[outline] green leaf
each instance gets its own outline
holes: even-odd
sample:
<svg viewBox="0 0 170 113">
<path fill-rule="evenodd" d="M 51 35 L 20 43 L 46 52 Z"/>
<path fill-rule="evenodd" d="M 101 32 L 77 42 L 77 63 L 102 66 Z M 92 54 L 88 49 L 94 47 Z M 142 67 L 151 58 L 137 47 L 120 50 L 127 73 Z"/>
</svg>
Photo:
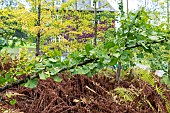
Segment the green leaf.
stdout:
<svg viewBox="0 0 170 113">
<path fill-rule="evenodd" d="M 22 71 L 14 73 L 17 75 L 15 76 L 19 76 L 24 74 L 24 72 L 20 72 Z"/>
<path fill-rule="evenodd" d="M 17 101 L 15 100 L 17 99 L 12 99 L 10 102 L 11 105 L 15 105 Z"/>
<path fill-rule="evenodd" d="M 86 68 L 88 67 L 85 67 L 77 69 L 77 73 L 80 74 L 87 74 L 89 71 L 90 70 Z"/>
<path fill-rule="evenodd" d="M 114 57 L 118 58 L 120 55 L 120 53 L 116 53 L 112 54 Z"/>
<path fill-rule="evenodd" d="M 0 50 L 4 49 L 3 48 L 3 46 L 0 46 Z"/>
<path fill-rule="evenodd" d="M 6 79 L 0 76 L 0 83 L 2 84 L 6 82 Z"/>
<path fill-rule="evenodd" d="M 90 50 L 94 49 L 93 48 L 91 44 L 86 44 L 85 49 L 87 54 L 90 54 Z"/>
<path fill-rule="evenodd" d="M 57 61 L 55 64 L 53 64 L 54 67 L 59 67 L 62 66 L 62 64 L 61 61 Z M 48 63 L 46 66 L 50 66 Z M 63 63 L 67 63 L 67 61 Z M 68 63 L 70 63 L 68 62 Z M 51 66 L 52 66 L 52 65 Z"/>
<path fill-rule="evenodd" d="M 97 65 L 98 68 L 100 69 L 104 67 L 103 63 L 102 62 L 98 62 Z"/>
<path fill-rule="evenodd" d="M 40 79 L 45 80 L 48 78 L 48 75 L 43 72 L 39 74 Z"/>
<path fill-rule="evenodd" d="M 168 76 L 163 76 L 161 80 L 161 82 L 166 84 L 166 85 L 170 86 L 170 82 Z"/>
<path fill-rule="evenodd" d="M 127 35 L 127 36 L 130 42 L 131 41 L 136 39 L 136 38 L 133 33 L 128 32 Z"/>
<path fill-rule="evenodd" d="M 165 49 L 168 50 L 170 50 L 170 45 L 168 44 Z"/>
<path fill-rule="evenodd" d="M 57 68 L 52 68 L 48 71 L 50 71 L 50 75 L 55 75 L 61 70 Z"/>
<path fill-rule="evenodd" d="M 62 52 L 57 49 L 54 50 L 54 55 L 57 56 L 62 56 Z"/>
<path fill-rule="evenodd" d="M 89 69 L 92 69 L 98 66 L 97 65 L 96 63 L 93 63 L 89 64 Z"/>
<path fill-rule="evenodd" d="M 121 55 L 120 59 L 126 61 L 130 60 L 129 59 L 129 55 L 130 57 L 129 52 L 125 51 L 123 51 L 123 53 Z"/>
<path fill-rule="evenodd" d="M 90 72 L 85 75 L 88 77 L 92 77 L 92 73 Z"/>
<path fill-rule="evenodd" d="M 142 45 L 145 49 L 150 49 L 143 43 L 141 43 Z"/>
<path fill-rule="evenodd" d="M 109 59 L 104 59 L 103 64 L 107 64 L 112 60 Z"/>
<path fill-rule="evenodd" d="M 144 57 L 143 53 L 139 53 L 137 56 L 137 58 L 144 58 Z"/>
<path fill-rule="evenodd" d="M 39 63 L 35 65 L 35 70 L 36 68 L 39 72 L 40 71 L 45 69 L 45 66 L 41 63 Z"/>
<path fill-rule="evenodd" d="M 98 68 L 94 68 L 91 73 L 92 73 L 92 75 L 97 73 L 99 70 Z"/>
<path fill-rule="evenodd" d="M 53 63 L 56 63 L 58 61 L 52 58 L 49 58 L 49 61 Z"/>
<path fill-rule="evenodd" d="M 3 47 L 7 46 L 8 45 L 7 41 L 3 38 L 0 38 L 0 50 L 4 48 Z"/>
<path fill-rule="evenodd" d="M 56 82 L 61 82 L 63 80 L 61 78 L 55 75 L 56 76 L 51 76 L 54 80 Z"/>
<path fill-rule="evenodd" d="M 105 44 L 105 48 L 108 50 L 113 47 L 115 46 L 114 42 L 106 42 Z"/>
<path fill-rule="evenodd" d="M 117 63 L 118 59 L 115 57 L 113 57 L 110 62 L 109 65 L 113 66 L 114 65 Z"/>
<path fill-rule="evenodd" d="M 12 74 L 9 72 L 5 74 L 5 79 L 8 80 L 10 79 Z"/>
<path fill-rule="evenodd" d="M 14 40 L 13 38 L 11 48 L 14 48 L 17 42 L 18 41 L 16 37 L 14 37 Z"/>
<path fill-rule="evenodd" d="M 35 88 L 36 87 L 38 83 L 38 79 L 36 78 L 32 80 L 28 80 L 27 83 L 26 82 L 24 86 L 30 88 Z"/>
<path fill-rule="evenodd" d="M 25 69 L 27 70 L 25 71 L 29 71 L 35 66 L 33 64 L 29 64 Z"/>
<path fill-rule="evenodd" d="M 21 47 L 22 46 L 26 45 L 26 42 L 21 39 L 20 42 Z"/>
<path fill-rule="evenodd" d="M 148 48 L 149 49 L 143 48 L 145 52 L 152 53 L 152 49 Z"/>
<path fill-rule="evenodd" d="M 131 47 L 136 45 L 136 40 L 129 40 L 128 43 L 128 45 L 126 46 Z"/>
</svg>

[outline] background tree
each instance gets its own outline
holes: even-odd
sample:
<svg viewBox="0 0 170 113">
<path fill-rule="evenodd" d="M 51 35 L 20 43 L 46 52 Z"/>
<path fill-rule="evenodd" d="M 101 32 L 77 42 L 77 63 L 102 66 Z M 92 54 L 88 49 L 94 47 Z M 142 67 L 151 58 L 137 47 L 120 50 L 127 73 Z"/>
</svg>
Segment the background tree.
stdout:
<svg viewBox="0 0 170 113">
<path fill-rule="evenodd" d="M 5 41 L 6 39 L 6 44 L 8 45 L 9 40 L 13 41 L 12 47 L 13 46 L 15 45 L 16 38 L 14 41 L 13 38 L 16 37 L 19 39 L 20 39 L 22 46 L 23 44 L 23 40 L 21 39 L 25 39 L 27 38 L 27 34 L 25 30 L 23 30 L 22 25 L 22 23 L 20 21 L 23 14 L 23 13 L 27 12 L 26 9 L 25 9 L 23 4 L 18 3 L 18 7 L 17 8 L 9 7 L 5 7 L 1 9 L 0 10 L 1 15 L 0 18 L 0 22 L 1 20 L 0 25 L 1 23 L 0 30 L 0 36 L 2 40 L 2 37 Z"/>
<path fill-rule="evenodd" d="M 81 10 L 75 11 L 74 9 L 70 9 L 67 7 L 74 7 L 75 5 L 75 1 L 71 1 L 73 2 L 67 2 L 67 3 L 62 5 L 62 8 L 60 8 L 59 12 L 61 16 L 62 21 L 60 29 L 61 28 L 63 30 L 60 30 L 64 36 L 64 38 L 71 41 L 71 42 L 77 41 L 82 44 L 89 40 L 93 39 L 95 36 L 95 30 L 97 30 L 96 35 L 98 35 L 98 40 L 103 40 L 104 34 L 105 31 L 110 28 L 114 28 L 114 13 L 110 12 L 101 12 L 95 15 L 94 17 L 94 8 L 89 8 L 93 10 Z M 96 26 L 98 23 L 98 28 L 97 26 L 94 30 L 95 23 L 94 21 L 95 19 L 93 18 L 96 18 Z M 101 8 L 107 5 L 108 4 L 104 4 L 104 5 L 99 8 Z M 87 7 L 92 7 L 85 4 L 83 4 Z M 96 7 L 96 11 L 98 10 Z M 77 46 L 75 47 L 79 47 L 81 46 Z M 73 44 L 75 45 L 76 42 Z M 98 2 L 100 1 L 95 1 Z M 100 17 L 100 21 L 99 19 Z M 64 26 L 64 30 L 63 28 Z M 93 42 L 94 44 L 94 41 Z"/>
</svg>

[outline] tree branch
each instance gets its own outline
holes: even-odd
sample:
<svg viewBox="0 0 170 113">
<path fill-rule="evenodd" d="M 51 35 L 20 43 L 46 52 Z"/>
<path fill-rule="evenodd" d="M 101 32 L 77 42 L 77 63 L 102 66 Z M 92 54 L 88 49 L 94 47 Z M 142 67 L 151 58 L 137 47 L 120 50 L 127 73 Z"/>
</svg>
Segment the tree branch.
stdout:
<svg viewBox="0 0 170 113">
<path fill-rule="evenodd" d="M 133 46 L 129 47 L 128 46 L 127 48 L 128 44 L 125 45 L 126 49 L 125 47 L 125 50 L 133 49 L 132 48 L 142 47 L 144 45 L 140 44 L 137 44 Z M 149 42 L 145 43 L 145 45 L 152 44 L 164 43 L 166 40 L 159 40 L 161 41 L 157 41 Z"/>
<path fill-rule="evenodd" d="M 28 80 L 32 80 L 36 78 L 39 78 L 39 75 L 37 74 L 33 76 L 28 76 L 25 78 L 21 80 L 19 80 L 10 84 L 6 84 L 5 86 L 0 88 L 0 92 L 2 92 L 6 90 L 15 86 L 20 85 L 27 82 Z M 64 71 L 72 69 L 76 67 L 77 66 L 81 66 L 85 65 L 89 63 L 91 63 L 99 59 L 98 58 L 86 60 L 84 62 L 77 64 L 79 65 L 74 65 L 71 67 L 61 69 L 58 73 L 64 72 Z"/>
<path fill-rule="evenodd" d="M 0 88 L 0 92 L 4 92 L 3 91 L 10 88 L 21 84 L 26 83 L 29 79 L 32 80 L 36 78 L 39 78 L 39 75 L 37 74 L 33 76 L 28 76 L 25 78 L 21 80 L 19 80 L 10 84 L 6 84 L 5 86 Z M 61 69 L 58 73 L 64 72 L 64 71 L 72 69 L 76 67 L 77 66 L 81 66 L 85 65 L 89 63 L 91 63 L 98 60 L 98 58 L 93 59 L 85 60 L 85 61 L 78 64 L 79 65 L 74 65 L 71 67 Z M 126 50 L 134 48 L 140 47 L 144 46 L 141 44 L 136 44 L 135 46 L 127 47 L 127 45 L 124 46 L 126 47 L 125 50 Z M 152 44 L 162 43 L 166 41 L 167 40 L 163 40 L 159 41 L 148 42 L 144 45 Z"/>
</svg>

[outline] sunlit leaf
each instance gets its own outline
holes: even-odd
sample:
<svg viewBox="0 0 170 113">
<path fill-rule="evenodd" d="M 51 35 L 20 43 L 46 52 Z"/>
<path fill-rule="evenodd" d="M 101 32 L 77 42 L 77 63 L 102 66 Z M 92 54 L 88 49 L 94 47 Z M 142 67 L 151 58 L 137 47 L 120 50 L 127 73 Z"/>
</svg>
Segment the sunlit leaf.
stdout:
<svg viewBox="0 0 170 113">
<path fill-rule="evenodd" d="M 11 101 L 10 99 L 10 104 L 13 105 L 15 105 L 17 101 L 15 100 L 17 99 L 12 99 Z"/>
<path fill-rule="evenodd" d="M 90 54 L 90 50 L 92 50 L 92 45 L 90 44 L 86 44 L 85 49 L 87 54 Z"/>
<path fill-rule="evenodd" d="M 30 88 L 35 88 L 36 87 L 38 83 L 38 79 L 36 78 L 32 80 L 28 80 L 27 83 L 26 82 L 24 86 Z"/>
<path fill-rule="evenodd" d="M 56 76 L 51 76 L 54 80 L 56 82 L 61 82 L 62 80 L 60 77 Z"/>
</svg>

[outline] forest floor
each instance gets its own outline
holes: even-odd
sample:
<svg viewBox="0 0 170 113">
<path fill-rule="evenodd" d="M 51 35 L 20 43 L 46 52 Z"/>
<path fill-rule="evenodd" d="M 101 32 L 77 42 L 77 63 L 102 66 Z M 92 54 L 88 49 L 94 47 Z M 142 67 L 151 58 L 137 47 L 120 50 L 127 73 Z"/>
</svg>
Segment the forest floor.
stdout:
<svg viewBox="0 0 170 113">
<path fill-rule="evenodd" d="M 69 78 L 67 74 L 60 74 L 59 76 L 64 80 L 59 83 L 53 81 L 53 79 L 39 80 L 38 86 L 36 88 L 32 89 L 27 88 L 20 86 L 8 90 L 4 93 L 10 93 L 14 95 L 9 99 L 15 98 L 17 101 L 15 105 L 10 105 L 7 96 L 3 96 L 1 95 L 0 110 L 5 113 L 5 108 L 10 113 L 168 113 L 170 109 L 170 90 L 164 85 L 159 83 L 159 77 L 155 82 L 155 86 L 151 86 L 149 83 L 145 82 L 138 78 L 120 80 L 119 83 L 114 81 L 113 77 L 110 77 L 94 75 L 92 78 L 87 77 L 83 75 L 76 75 L 70 78 Z"/>
</svg>

